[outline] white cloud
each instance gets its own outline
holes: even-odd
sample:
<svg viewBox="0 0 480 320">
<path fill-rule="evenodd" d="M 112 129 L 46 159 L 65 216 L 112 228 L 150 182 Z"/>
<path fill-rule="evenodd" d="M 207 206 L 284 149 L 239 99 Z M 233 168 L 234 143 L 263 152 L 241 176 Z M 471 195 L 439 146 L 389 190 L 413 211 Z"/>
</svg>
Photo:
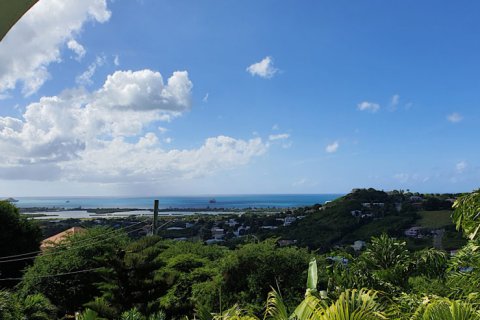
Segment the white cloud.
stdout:
<svg viewBox="0 0 480 320">
<path fill-rule="evenodd" d="M 162 110 L 167 111 L 171 114 L 183 112 L 189 109 L 191 102 L 191 90 L 193 86 L 188 77 L 188 72 L 184 71 L 175 71 L 165 84 L 160 73 L 146 69 L 139 71 L 118 71 L 108 76 L 103 86 L 96 94 L 95 105 L 107 108 L 130 110 Z"/>
<path fill-rule="evenodd" d="M 308 181 L 308 179 L 304 178 L 302 178 L 292 183 L 292 186 L 295 187 L 301 186 L 305 185 Z"/>
<path fill-rule="evenodd" d="M 120 60 L 118 55 L 116 55 L 115 54 L 114 59 L 113 61 L 115 66 L 119 66 L 120 64 Z"/>
<path fill-rule="evenodd" d="M 338 141 L 336 141 L 332 143 L 327 145 L 325 149 L 326 152 L 329 153 L 333 153 L 337 151 L 339 147 L 339 145 Z"/>
<path fill-rule="evenodd" d="M 399 181 L 399 182 L 404 183 L 408 182 L 410 179 L 410 174 L 406 173 L 398 173 L 394 175 L 394 178 Z"/>
<path fill-rule="evenodd" d="M 364 101 L 364 102 L 359 103 L 357 106 L 358 110 L 363 111 L 368 111 L 372 113 L 373 113 L 377 112 L 380 108 L 380 105 L 376 103 Z"/>
<path fill-rule="evenodd" d="M 78 61 L 79 61 L 85 56 L 86 52 L 86 51 L 83 46 L 73 39 L 72 39 L 67 43 L 67 47 L 75 53 L 76 55 L 75 59 Z"/>
<path fill-rule="evenodd" d="M 9 179 L 85 181 L 94 182 L 138 182 L 193 178 L 244 165 L 267 150 L 266 144 L 259 138 L 243 140 L 225 136 L 209 137 L 201 146 L 191 149 L 178 149 L 164 150 L 156 133 L 147 131 L 156 121 L 169 120 L 190 109 L 191 85 L 187 72 L 175 72 L 164 85 L 160 73 L 149 70 L 135 71 L 118 71 L 111 75 L 100 89 L 92 92 L 82 89 L 68 90 L 57 96 L 43 97 L 38 101 L 27 106 L 22 118 L 0 117 L 0 178 Z M 165 138 L 163 142 L 170 143 L 172 138 Z M 157 126 L 160 132 L 165 130 Z"/>
<path fill-rule="evenodd" d="M 76 78 L 76 83 L 80 85 L 92 85 L 93 83 L 92 78 L 94 75 L 97 69 L 97 67 L 103 66 L 105 62 L 106 58 L 103 56 L 97 56 L 94 62 L 88 66 L 87 70 L 78 76 Z"/>
<path fill-rule="evenodd" d="M 461 161 L 457 163 L 455 167 L 456 172 L 461 174 L 462 173 L 467 169 L 468 165 L 466 161 Z"/>
<path fill-rule="evenodd" d="M 168 129 L 163 127 L 158 127 L 159 132 L 162 134 L 168 131 Z"/>
<path fill-rule="evenodd" d="M 453 112 L 455 113 L 450 114 L 447 116 L 447 120 L 452 123 L 458 123 L 462 121 L 463 119 L 463 115 L 462 117 L 459 113 Z"/>
<path fill-rule="evenodd" d="M 202 99 L 203 102 L 206 103 L 208 102 L 209 97 L 209 93 L 206 93 L 204 97 Z"/>
<path fill-rule="evenodd" d="M 22 91 L 25 95 L 29 95 L 37 91 L 50 76 L 47 68 L 52 62 L 61 62 L 61 50 L 68 41 L 74 40 L 75 36 L 80 33 L 86 21 L 94 21 L 103 23 L 109 20 L 111 14 L 107 7 L 107 0 L 42 0 L 32 7 L 9 32 L 0 44 L 0 93 L 14 89 L 18 83 L 22 83 Z"/>
<path fill-rule="evenodd" d="M 395 111 L 397 108 L 399 104 L 400 100 L 400 96 L 398 94 L 394 94 L 391 99 L 390 104 L 389 106 L 391 111 Z"/>
<path fill-rule="evenodd" d="M 278 71 L 278 69 L 273 66 L 273 58 L 269 56 L 267 56 L 262 60 L 247 67 L 246 71 L 250 73 L 253 76 L 258 76 L 264 78 L 272 78 Z"/>
<path fill-rule="evenodd" d="M 284 133 L 283 134 L 269 135 L 269 140 L 272 141 L 288 139 L 290 136 L 290 134 Z"/>
</svg>

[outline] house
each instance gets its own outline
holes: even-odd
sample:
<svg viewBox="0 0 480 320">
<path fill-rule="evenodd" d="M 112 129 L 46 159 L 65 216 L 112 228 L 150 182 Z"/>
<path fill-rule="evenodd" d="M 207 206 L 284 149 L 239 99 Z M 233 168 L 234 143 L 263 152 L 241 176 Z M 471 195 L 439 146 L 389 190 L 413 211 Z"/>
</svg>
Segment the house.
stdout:
<svg viewBox="0 0 480 320">
<path fill-rule="evenodd" d="M 419 237 L 419 233 L 423 228 L 421 227 L 416 226 L 412 227 L 408 228 L 410 229 L 405 230 L 404 234 L 409 237 Z"/>
<path fill-rule="evenodd" d="M 297 240 L 280 240 L 279 239 L 278 244 L 280 247 L 289 246 L 294 244 L 297 243 Z"/>
<path fill-rule="evenodd" d="M 325 258 L 331 262 L 340 263 L 344 266 L 347 266 L 349 261 L 348 259 L 340 256 L 332 256 Z"/>
<path fill-rule="evenodd" d="M 362 211 L 360 210 L 352 210 L 351 213 L 352 216 L 358 218 L 356 217 L 360 217 L 362 215 Z"/>
<path fill-rule="evenodd" d="M 288 226 L 292 224 L 294 221 L 295 223 L 296 217 L 292 216 L 287 216 L 288 217 L 285 217 L 283 226 L 284 224 L 284 226 Z"/>
<path fill-rule="evenodd" d="M 247 226 L 246 227 L 242 225 L 243 226 L 238 227 L 238 229 L 237 230 L 233 232 L 236 237 L 242 236 L 246 234 L 246 233 L 250 228 L 251 227 Z"/>
<path fill-rule="evenodd" d="M 419 202 L 423 201 L 423 198 L 419 196 L 412 196 L 409 198 L 411 202 Z"/>
<path fill-rule="evenodd" d="M 171 231 L 180 230 L 184 230 L 184 228 L 182 227 L 170 227 L 165 230 L 167 230 Z"/>
<path fill-rule="evenodd" d="M 211 238 L 213 239 L 209 239 L 204 242 L 208 245 L 210 245 L 220 243 L 225 241 L 220 239 L 215 239 Z"/>
<path fill-rule="evenodd" d="M 352 216 L 356 218 L 370 218 L 374 217 L 374 214 L 372 213 L 364 213 L 360 210 L 352 210 L 351 213 Z"/>
<path fill-rule="evenodd" d="M 366 246 L 366 242 L 361 240 L 356 240 L 358 241 L 355 241 L 353 245 L 350 246 L 355 250 L 353 251 L 360 251 Z"/>
<path fill-rule="evenodd" d="M 174 241 L 187 241 L 187 238 L 185 237 L 176 237 L 178 238 L 173 238 Z"/>
<path fill-rule="evenodd" d="M 43 251 L 60 243 L 69 237 L 74 235 L 77 234 L 81 234 L 87 231 L 83 228 L 79 227 L 73 227 L 71 228 L 66 230 L 62 232 L 45 239 L 41 242 L 40 249 Z"/>
<path fill-rule="evenodd" d="M 222 240 L 224 236 L 224 229 L 215 227 L 214 226 L 211 230 L 212 234 L 212 237 L 217 240 Z"/>
<path fill-rule="evenodd" d="M 261 226 L 262 229 L 271 230 L 276 229 L 279 227 L 275 226 L 268 225 L 266 226 Z"/>
<path fill-rule="evenodd" d="M 231 227 L 235 227 L 238 223 L 235 219 L 229 219 L 227 223 L 227 225 Z"/>
</svg>

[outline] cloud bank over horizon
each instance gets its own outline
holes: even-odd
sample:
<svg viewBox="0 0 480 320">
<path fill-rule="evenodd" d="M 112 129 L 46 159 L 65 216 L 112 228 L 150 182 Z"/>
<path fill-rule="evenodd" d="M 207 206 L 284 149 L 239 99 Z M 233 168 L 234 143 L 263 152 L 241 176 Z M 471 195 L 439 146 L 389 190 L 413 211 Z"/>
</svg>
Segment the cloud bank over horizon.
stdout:
<svg viewBox="0 0 480 320">
<path fill-rule="evenodd" d="M 56 96 L 41 97 L 38 101 L 28 105 L 21 118 L 0 117 L 0 179 L 63 180 L 98 182 L 106 183 L 132 181 L 152 181 L 175 178 L 180 179 L 198 177 L 247 164 L 251 159 L 264 153 L 267 149 L 261 138 L 242 140 L 222 135 L 207 138 L 201 146 L 186 150 L 173 149 L 167 150 L 155 132 L 149 131 L 148 126 L 159 121 L 168 122 L 190 110 L 192 84 L 186 71 L 175 71 L 165 83 L 159 72 L 146 69 L 137 71 L 117 71 L 107 77 L 102 87 L 94 91 L 79 89 L 66 90 Z"/>
</svg>

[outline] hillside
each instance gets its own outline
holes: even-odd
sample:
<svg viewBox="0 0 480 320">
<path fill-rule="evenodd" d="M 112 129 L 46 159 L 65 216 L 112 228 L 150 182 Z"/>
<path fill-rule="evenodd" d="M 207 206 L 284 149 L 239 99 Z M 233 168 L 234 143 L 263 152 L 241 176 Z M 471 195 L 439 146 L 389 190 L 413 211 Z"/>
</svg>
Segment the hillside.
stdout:
<svg viewBox="0 0 480 320">
<path fill-rule="evenodd" d="M 401 191 L 385 192 L 371 189 L 356 189 L 343 197 L 319 207 L 304 208 L 296 213 L 305 215 L 303 219 L 298 219 L 289 226 L 264 235 L 265 237 L 275 235 L 285 239 L 295 240 L 298 246 L 304 246 L 324 252 L 336 245 L 349 245 L 358 240 L 366 241 L 372 237 L 385 233 L 398 238 L 404 237 L 405 230 L 420 223 L 420 226 L 428 230 L 445 226 L 436 224 L 426 225 L 425 216 L 435 220 L 438 209 L 442 209 L 441 213 L 442 221 L 448 220 L 451 206 L 451 202 L 446 201 L 447 195 L 425 195 L 406 193 Z M 422 238 L 408 239 L 412 246 L 426 247 L 431 245 L 432 240 L 427 237 Z"/>
</svg>

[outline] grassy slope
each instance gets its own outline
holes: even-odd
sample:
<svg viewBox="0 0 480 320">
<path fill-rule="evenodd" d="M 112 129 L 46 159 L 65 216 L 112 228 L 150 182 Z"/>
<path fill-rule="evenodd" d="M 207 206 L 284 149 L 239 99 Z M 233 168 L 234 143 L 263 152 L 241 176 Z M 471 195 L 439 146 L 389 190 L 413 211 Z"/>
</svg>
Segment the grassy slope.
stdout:
<svg viewBox="0 0 480 320">
<path fill-rule="evenodd" d="M 417 221 L 417 225 L 423 227 L 433 229 L 454 225 L 450 216 L 453 211 L 447 210 L 442 210 L 440 211 L 420 211 L 419 214 L 421 218 Z"/>
</svg>

